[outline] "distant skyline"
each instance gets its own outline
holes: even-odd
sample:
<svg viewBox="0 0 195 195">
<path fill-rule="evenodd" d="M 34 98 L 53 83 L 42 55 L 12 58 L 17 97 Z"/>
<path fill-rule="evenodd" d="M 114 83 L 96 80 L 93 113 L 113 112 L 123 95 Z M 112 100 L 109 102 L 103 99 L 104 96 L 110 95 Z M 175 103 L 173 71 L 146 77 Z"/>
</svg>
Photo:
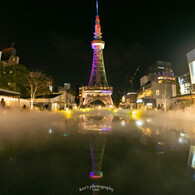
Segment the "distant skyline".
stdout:
<svg viewBox="0 0 195 195">
<path fill-rule="evenodd" d="M 96 11 L 95 6 L 95 0 L 80 1 L 76 0 L 67 1 L 62 4 L 56 1 L 39 1 L 39 3 L 31 2 L 24 4 L 17 2 L 11 6 L 7 5 L 1 5 L 1 14 L 0 49 L 7 47 L 14 42 L 17 54 L 20 58 L 20 63 L 33 70 L 40 70 L 52 76 L 57 85 L 62 85 L 68 82 L 74 87 L 78 85 L 88 85 L 91 70 L 93 53 L 91 46 L 91 42 L 93 38 Z M 188 5 L 180 5 L 160 4 L 135 2 L 130 5 L 117 1 L 117 2 L 109 0 L 105 1 L 99 0 L 99 12 L 103 39 L 105 42 L 104 57 L 107 76 L 109 85 L 113 86 L 115 91 L 124 87 L 126 79 L 125 77 L 134 73 L 139 64 L 141 67 L 141 71 L 136 78 L 138 83 L 138 77 L 145 72 L 147 68 L 157 60 L 168 61 L 173 64 L 173 69 L 176 75 L 188 72 L 188 67 L 186 53 L 195 48 L 195 13 L 192 6 Z"/>
</svg>

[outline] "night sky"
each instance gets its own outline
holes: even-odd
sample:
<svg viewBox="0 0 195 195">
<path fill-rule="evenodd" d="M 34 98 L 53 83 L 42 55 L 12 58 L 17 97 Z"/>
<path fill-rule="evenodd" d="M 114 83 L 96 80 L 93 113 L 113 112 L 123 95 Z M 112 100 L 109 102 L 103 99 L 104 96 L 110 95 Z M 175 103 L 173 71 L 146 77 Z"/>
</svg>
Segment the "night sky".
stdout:
<svg viewBox="0 0 195 195">
<path fill-rule="evenodd" d="M 91 70 L 93 53 L 91 47 L 91 42 L 93 38 L 95 19 L 95 0 L 86 0 L 80 1 L 76 0 L 66 1 L 62 4 L 58 1 L 43 1 L 39 0 L 37 4 L 35 1 L 28 1 L 24 4 L 16 2 L 10 6 L 10 2 L 5 5 L 1 5 L 0 17 L 1 19 L 0 42 L 0 49 L 7 47 L 13 42 L 15 42 L 15 47 L 20 58 L 20 64 L 26 65 L 29 70 L 40 70 L 53 77 L 56 85 L 63 86 L 63 83 L 68 82 L 72 84 L 73 89 L 78 85 L 88 85 Z M 113 86 L 116 91 L 124 89 L 126 78 L 134 73 L 139 64 L 141 67 L 140 71 L 135 79 L 135 83 L 138 83 L 140 76 L 143 75 L 147 68 L 157 60 L 170 61 L 173 65 L 173 69 L 176 75 L 188 72 L 186 53 L 195 47 L 195 10 L 193 6 L 189 4 L 177 4 L 173 5 L 159 3 L 163 1 L 156 1 L 157 4 L 147 2 L 129 3 L 125 1 L 99 0 L 99 12 L 103 36 L 105 43 L 104 56 L 105 64 L 109 85 Z"/>
</svg>

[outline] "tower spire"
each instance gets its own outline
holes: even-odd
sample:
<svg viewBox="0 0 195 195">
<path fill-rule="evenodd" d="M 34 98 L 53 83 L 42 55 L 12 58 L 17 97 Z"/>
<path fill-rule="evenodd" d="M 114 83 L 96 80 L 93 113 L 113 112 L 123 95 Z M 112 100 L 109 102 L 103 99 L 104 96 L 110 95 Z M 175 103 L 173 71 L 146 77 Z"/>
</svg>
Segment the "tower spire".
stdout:
<svg viewBox="0 0 195 195">
<path fill-rule="evenodd" d="M 96 0 L 96 15 L 98 15 L 98 0 Z"/>
<path fill-rule="evenodd" d="M 102 36 L 101 30 L 100 21 L 98 13 L 98 0 L 96 0 L 96 14 L 95 27 L 94 38 L 99 40 L 102 38 L 101 34 Z"/>
</svg>

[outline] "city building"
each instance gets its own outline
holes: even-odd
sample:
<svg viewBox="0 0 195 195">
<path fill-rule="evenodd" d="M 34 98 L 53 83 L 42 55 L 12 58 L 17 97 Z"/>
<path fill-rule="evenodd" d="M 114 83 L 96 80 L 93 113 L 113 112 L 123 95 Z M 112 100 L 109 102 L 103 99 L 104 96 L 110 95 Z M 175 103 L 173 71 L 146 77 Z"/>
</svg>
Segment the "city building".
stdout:
<svg viewBox="0 0 195 195">
<path fill-rule="evenodd" d="M 182 95 L 186 95 L 191 93 L 191 85 L 190 74 L 188 73 L 186 73 L 178 77 L 178 81 L 180 88 L 180 94 Z"/>
<path fill-rule="evenodd" d="M 68 90 L 70 90 L 70 83 L 68 87 L 68 85 L 64 85 L 64 87 L 58 87 L 58 92 L 62 94 L 63 94 L 64 99 L 63 99 L 65 103 L 64 108 L 72 108 L 76 107 L 75 99 L 75 95 L 71 94 Z"/>
<path fill-rule="evenodd" d="M 136 109 L 137 94 L 136 92 L 131 92 L 127 93 L 128 94 L 122 96 L 122 99 L 119 105 L 120 108 L 124 108 L 124 109 L 128 108 L 132 109 Z"/>
<path fill-rule="evenodd" d="M 113 88 L 108 85 L 105 68 L 103 56 L 103 50 L 105 46 L 105 43 L 102 39 L 101 41 L 102 35 L 99 16 L 98 11 L 98 2 L 97 0 L 96 6 L 97 12 L 96 16 L 95 25 L 94 39 L 91 43 L 92 48 L 94 51 L 93 57 L 93 61 L 90 79 L 88 86 L 85 86 L 81 87 L 80 92 L 80 107 L 89 107 L 93 103 L 100 101 L 106 106 L 112 106 L 113 102 L 111 97 L 113 89 Z"/>
<path fill-rule="evenodd" d="M 68 86 L 63 86 L 65 87 L 58 87 L 58 91 L 59 92 L 50 94 L 37 96 L 34 101 L 34 106 L 35 106 L 41 109 L 45 109 L 46 108 L 51 111 L 62 110 L 67 109 L 65 108 L 69 108 L 71 109 L 76 108 L 75 97 L 75 96 L 68 92 L 67 87 Z"/>
<path fill-rule="evenodd" d="M 36 97 L 34 101 L 34 106 L 39 108 L 42 109 L 46 108 L 51 111 L 54 111 L 64 109 L 65 105 L 65 102 L 63 94 L 59 93 L 54 93 L 56 94 L 41 95 Z"/>
<path fill-rule="evenodd" d="M 30 106 L 30 100 L 20 98 L 20 93 L 13 91 L 2 89 L 0 89 L 0 102 L 3 98 L 5 102 L 5 105 L 6 109 L 18 108 L 23 106 L 25 104 L 26 106 Z"/>
<path fill-rule="evenodd" d="M 69 83 L 64 83 L 64 88 L 65 90 L 69 90 L 71 88 L 71 84 Z"/>
<path fill-rule="evenodd" d="M 14 65 L 15 64 L 19 64 L 19 58 L 20 57 L 16 56 L 16 49 L 13 47 L 9 47 L 11 48 L 7 48 L 3 49 L 0 56 L 1 56 L 1 61 L 2 61 L 4 66 Z"/>
<path fill-rule="evenodd" d="M 176 78 L 172 69 L 172 66 L 170 62 L 158 61 L 156 61 L 153 65 L 148 68 L 148 70 L 147 74 L 143 76 L 140 80 L 140 89 L 138 93 L 137 102 L 137 108 L 140 109 L 150 109 L 159 108 L 164 109 L 166 110 L 170 108 L 171 102 L 171 97 L 177 96 L 176 91 Z"/>
<path fill-rule="evenodd" d="M 185 106 L 183 107 L 190 106 L 193 104 L 195 104 L 195 49 L 192 50 L 186 54 L 188 63 L 189 71 L 189 73 L 188 74 L 184 74 L 181 78 L 180 80 L 178 77 L 178 81 L 181 83 L 180 85 L 181 93 L 182 91 L 181 95 L 176 97 L 172 98 L 175 102 L 176 107 L 180 107 L 181 104 Z M 189 77 L 190 74 L 190 79 Z M 189 83 L 190 81 L 190 85 Z M 190 90 L 190 94 L 189 92 Z"/>
<path fill-rule="evenodd" d="M 191 50 L 191 51 L 187 53 L 187 58 L 189 67 L 190 77 L 191 79 L 192 93 L 195 93 L 195 49 Z"/>
</svg>

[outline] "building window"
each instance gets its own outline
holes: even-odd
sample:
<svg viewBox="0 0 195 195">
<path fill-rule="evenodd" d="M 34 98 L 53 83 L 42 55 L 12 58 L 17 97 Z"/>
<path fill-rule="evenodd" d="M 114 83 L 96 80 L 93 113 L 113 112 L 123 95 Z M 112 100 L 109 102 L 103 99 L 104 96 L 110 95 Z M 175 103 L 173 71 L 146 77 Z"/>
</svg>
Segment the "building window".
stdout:
<svg viewBox="0 0 195 195">
<path fill-rule="evenodd" d="M 158 89 L 157 91 L 156 89 L 156 95 L 159 95 L 160 94 Z"/>
</svg>

